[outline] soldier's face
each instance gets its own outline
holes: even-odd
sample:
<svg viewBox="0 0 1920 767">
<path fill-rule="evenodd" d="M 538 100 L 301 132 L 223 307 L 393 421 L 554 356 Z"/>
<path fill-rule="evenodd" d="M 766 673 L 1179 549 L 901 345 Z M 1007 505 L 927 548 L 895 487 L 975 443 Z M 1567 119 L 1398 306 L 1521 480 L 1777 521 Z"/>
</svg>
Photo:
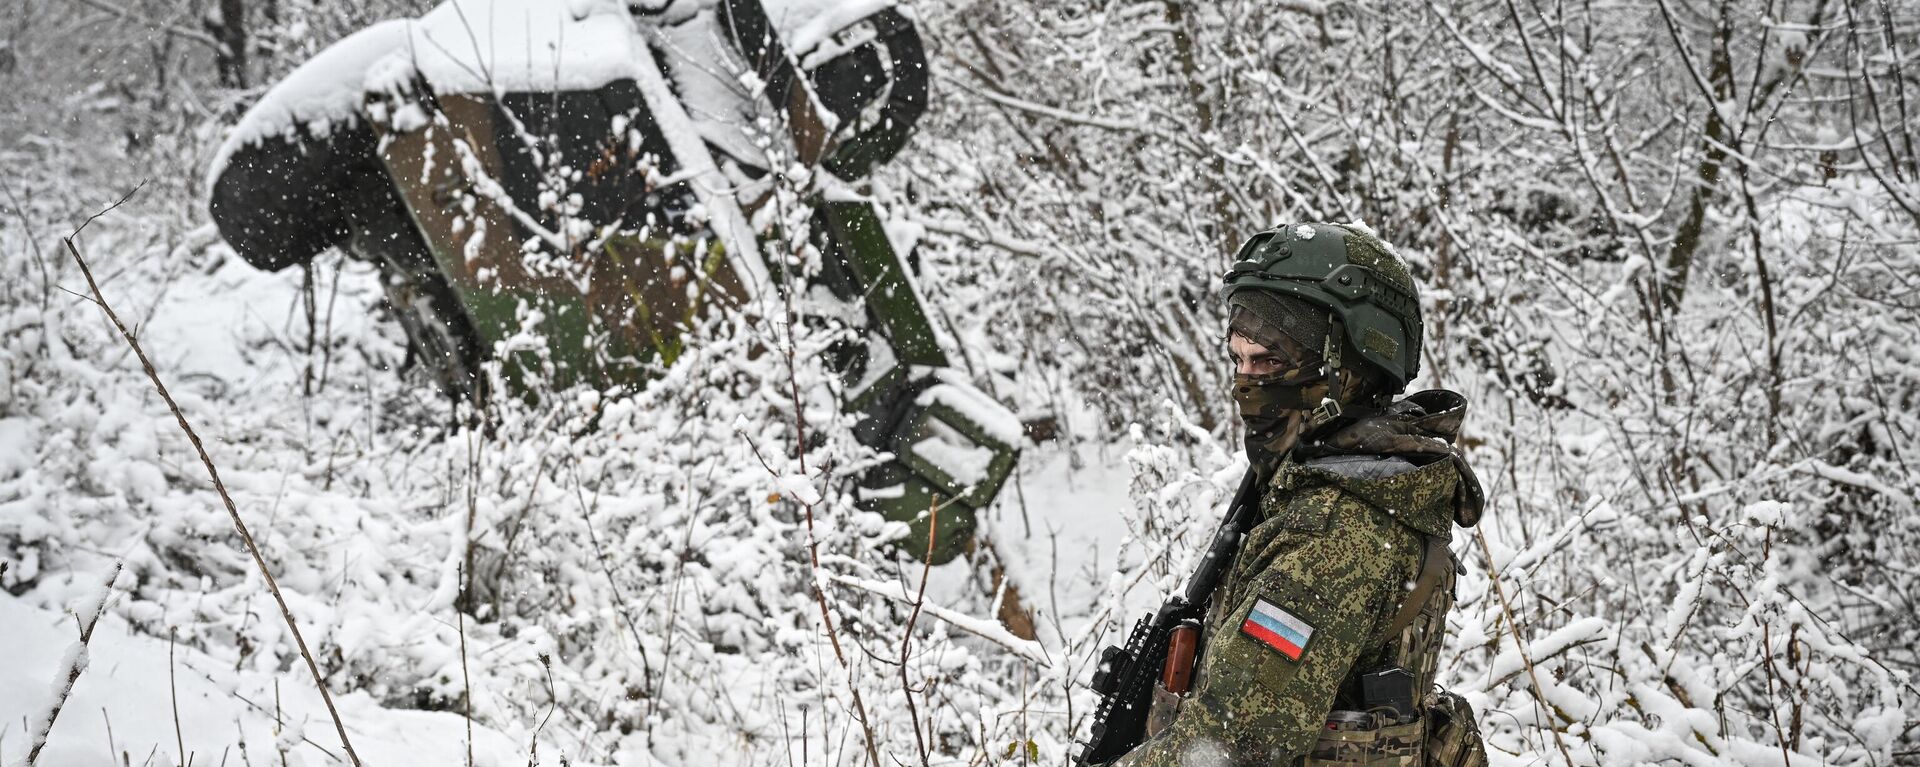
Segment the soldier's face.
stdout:
<svg viewBox="0 0 1920 767">
<path fill-rule="evenodd" d="M 1230 334 L 1228 345 L 1229 356 L 1235 368 L 1236 375 L 1263 376 L 1279 373 L 1305 358 L 1305 351 L 1289 339 L 1282 337 L 1278 339 L 1281 347 L 1270 349 L 1237 332 Z"/>
</svg>

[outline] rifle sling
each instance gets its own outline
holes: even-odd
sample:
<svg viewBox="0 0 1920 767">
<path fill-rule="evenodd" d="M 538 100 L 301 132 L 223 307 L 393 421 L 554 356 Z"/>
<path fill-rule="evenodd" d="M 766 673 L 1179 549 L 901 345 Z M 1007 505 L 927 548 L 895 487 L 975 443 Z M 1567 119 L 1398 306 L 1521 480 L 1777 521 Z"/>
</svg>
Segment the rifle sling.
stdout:
<svg viewBox="0 0 1920 767">
<path fill-rule="evenodd" d="M 1438 584 L 1445 569 L 1451 566 L 1451 553 L 1444 541 L 1436 536 L 1425 536 L 1426 545 L 1422 555 L 1421 571 L 1413 588 L 1403 602 L 1380 642 L 1384 645 L 1400 635 L 1417 617 Z"/>
</svg>

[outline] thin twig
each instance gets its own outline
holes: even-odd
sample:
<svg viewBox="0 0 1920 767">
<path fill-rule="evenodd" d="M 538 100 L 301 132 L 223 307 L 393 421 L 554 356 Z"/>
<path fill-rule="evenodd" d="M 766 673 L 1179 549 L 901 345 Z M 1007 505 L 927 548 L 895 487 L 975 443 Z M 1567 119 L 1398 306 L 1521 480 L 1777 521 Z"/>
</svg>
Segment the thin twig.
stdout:
<svg viewBox="0 0 1920 767">
<path fill-rule="evenodd" d="M 274 708 L 270 709 L 263 704 L 253 700 L 235 690 L 228 690 L 227 695 L 239 702 L 248 709 L 261 715 L 272 718 L 275 724 L 273 732 L 277 739 L 280 733 L 279 729 L 282 725 L 282 716 L 279 710 L 278 687 L 278 677 L 274 681 L 274 689 L 275 695 Z M 340 756 L 331 750 L 315 742 L 303 734 L 300 741 L 313 748 L 323 755 L 330 762 L 340 761 Z M 224 683 L 208 672 L 194 667 L 188 662 L 188 668 L 207 682 L 217 687 L 225 687 Z M 246 758 L 244 731 L 240 740 L 242 747 L 242 757 Z"/>
<path fill-rule="evenodd" d="M 612 572 L 605 552 L 599 542 L 592 520 L 592 511 L 584 497 L 578 471 L 578 458 L 574 457 L 572 470 L 575 487 L 575 495 L 596 559 L 607 582 L 616 607 L 616 613 L 626 625 L 643 664 L 643 686 L 657 695 L 653 682 L 653 670 L 642 636 L 627 609 L 628 602 L 622 594 L 619 585 Z"/>
<path fill-rule="evenodd" d="M 916 746 L 922 767 L 930 767 L 926 743 L 922 734 L 916 706 L 913 697 L 913 690 L 908 674 L 908 663 L 911 639 L 924 601 L 924 596 L 937 540 L 938 518 L 938 504 L 930 498 L 929 510 L 930 518 L 927 550 L 923 562 L 923 572 L 910 616 L 903 632 L 898 665 L 902 689 L 916 741 Z"/>
<path fill-rule="evenodd" d="M 686 562 L 694 555 L 691 539 L 697 524 L 697 503 L 691 493 L 691 482 L 689 482 L 688 508 L 683 541 L 679 549 L 674 552 L 674 573 L 668 589 L 667 616 L 664 631 L 663 664 L 658 688 L 649 689 L 649 717 L 668 685 L 672 669 L 672 655 L 674 648 L 675 628 L 679 621 L 678 608 Z"/>
<path fill-rule="evenodd" d="M 848 674 L 849 689 L 855 708 L 855 712 L 866 738 L 865 744 L 870 763 L 875 767 L 880 765 L 877 748 L 858 687 L 853 678 L 853 667 L 847 659 L 840 642 L 825 592 L 820 586 L 820 578 L 824 572 L 820 566 L 818 552 L 819 539 L 815 531 L 815 517 L 812 503 L 802 503 L 805 515 L 811 585 L 815 600 L 820 610 L 826 632 L 837 661 Z M 796 391 L 795 398 L 796 419 L 800 418 L 801 409 Z M 787 351 L 791 360 L 792 349 Z"/>
<path fill-rule="evenodd" d="M 27 730 L 29 741 L 29 750 L 24 764 L 28 767 L 35 766 L 52 728 L 78 679 L 88 666 L 91 636 L 113 593 L 113 585 L 117 580 L 122 568 L 122 563 L 117 562 L 107 580 L 105 592 L 88 619 L 80 622 L 78 643 L 70 649 L 65 666 L 56 682 L 54 699 L 37 724 Z"/>
<path fill-rule="evenodd" d="M 121 752 L 118 748 L 111 724 L 111 719 L 104 705 L 101 709 L 105 726 L 109 747 L 108 754 L 111 762 L 113 755 Z"/>
<path fill-rule="evenodd" d="M 463 716 L 465 720 L 466 744 L 466 767 L 474 767 L 473 745 L 473 723 L 472 704 L 473 694 L 468 666 L 467 642 L 464 626 L 464 610 L 455 608 L 459 639 L 459 646 L 464 694 Z M 466 570 L 462 567 L 462 578 L 464 582 Z"/>
<path fill-rule="evenodd" d="M 550 656 L 542 652 L 538 657 L 543 667 L 549 698 L 549 710 L 536 727 L 530 738 L 529 758 L 528 767 L 537 767 L 538 739 L 557 707 L 557 695 L 553 682 Z"/>
<path fill-rule="evenodd" d="M 100 0 L 78 0 L 83 4 L 118 16 L 124 19 L 140 22 L 157 31 L 203 44 L 217 51 L 224 49 L 224 44 L 205 32 L 146 17 L 128 8 L 112 5 Z"/>
<path fill-rule="evenodd" d="M 463 561 L 460 566 L 459 579 L 464 599 L 455 600 L 454 606 L 457 622 L 464 697 L 463 708 L 466 733 L 466 766 L 474 767 L 472 710 L 473 692 L 470 679 L 464 617 L 467 609 L 477 609 L 471 580 L 474 561 L 473 541 L 477 515 L 477 487 L 479 480 L 479 454 L 474 433 L 469 429 L 467 436 L 468 458 L 468 475 L 466 485 L 466 508 Z"/>
<path fill-rule="evenodd" d="M 881 767 L 874 733 L 854 673 L 854 667 L 848 660 L 840 642 L 825 592 L 821 587 L 821 577 L 824 573 L 819 560 L 819 537 L 815 527 L 814 503 L 797 499 L 804 511 L 810 584 L 837 662 L 847 674 L 849 691 L 855 714 L 865 739 L 865 750 L 872 767 Z M 795 432 L 793 451 L 801 478 L 806 476 L 807 425 L 805 404 L 800 394 L 797 365 L 797 316 L 791 291 L 782 291 L 786 336 L 782 353 L 786 362 L 788 391 L 793 408 Z M 778 478 L 762 457 L 760 463 Z M 791 280 L 791 273 L 783 270 L 782 274 Z M 758 448 L 754 447 L 754 454 L 758 457 Z"/>
<path fill-rule="evenodd" d="M 356 767 L 361 765 L 317 663 L 307 645 L 294 617 L 269 568 L 260 549 L 240 515 L 199 435 L 195 432 L 160 378 L 154 365 L 137 340 L 104 297 L 87 263 L 73 240 L 87 224 L 131 198 L 137 188 L 119 201 L 91 217 L 62 242 L 86 279 L 95 304 L 100 308 L 138 357 L 146 374 L 193 445 L 238 533 L 249 552 L 276 602 L 317 687 L 334 724 L 349 762 Z"/>
<path fill-rule="evenodd" d="M 284 722 L 278 676 L 274 680 L 274 723 L 275 748 L 280 757 L 281 767 L 287 767 L 287 751 L 282 742 L 282 734 L 284 730 Z"/>
<path fill-rule="evenodd" d="M 1016 655 L 1046 670 L 1054 670 L 1060 665 L 1053 662 L 1040 642 L 1019 637 L 995 620 L 977 618 L 936 603 L 924 603 L 923 611 L 955 628 L 999 645 L 1011 651 Z M 892 581 L 877 581 L 825 571 L 819 576 L 830 582 L 858 589 L 874 595 L 905 604 L 913 601 L 900 584 Z M 1106 613 L 1101 613 L 1097 616 L 1104 620 Z"/>
<path fill-rule="evenodd" d="M 4 180 L 0 178 L 0 190 L 5 192 L 21 225 L 24 236 L 33 254 L 41 279 L 41 306 L 42 316 L 46 314 L 48 300 L 50 296 L 51 279 L 47 261 L 34 234 L 31 221 L 18 197 Z M 31 197 L 32 191 L 30 187 L 27 192 Z"/>
</svg>

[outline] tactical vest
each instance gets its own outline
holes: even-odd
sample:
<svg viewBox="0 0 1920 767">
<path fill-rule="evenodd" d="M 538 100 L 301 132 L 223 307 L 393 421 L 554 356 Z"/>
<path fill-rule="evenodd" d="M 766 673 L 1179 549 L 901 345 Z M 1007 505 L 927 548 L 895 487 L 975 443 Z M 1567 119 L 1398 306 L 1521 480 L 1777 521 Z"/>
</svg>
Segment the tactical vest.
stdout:
<svg viewBox="0 0 1920 767">
<path fill-rule="evenodd" d="M 1329 727 L 1323 730 L 1305 764 L 1314 767 L 1485 767 L 1487 759 L 1473 710 L 1459 695 L 1433 687 L 1438 658 L 1444 641 L 1445 617 L 1453 604 L 1456 573 L 1451 556 L 1442 545 L 1437 553 L 1445 558 L 1417 613 L 1379 650 L 1375 658 L 1355 665 L 1329 718 Z M 1340 704 L 1359 699 L 1362 672 L 1393 666 L 1413 672 L 1415 691 L 1425 691 L 1419 702 L 1420 717 L 1406 724 L 1385 724 L 1356 710 L 1339 708 Z M 1436 556 L 1432 546 L 1426 556 Z"/>
<path fill-rule="evenodd" d="M 1304 763 L 1310 767 L 1486 767 L 1487 758 L 1471 705 L 1459 696 L 1435 687 L 1438 660 L 1445 638 L 1445 618 L 1454 603 L 1457 566 L 1447 545 L 1453 524 L 1473 522 L 1456 503 L 1450 516 L 1437 508 L 1421 514 L 1381 508 L 1420 533 L 1426 543 L 1420 575 L 1389 627 L 1387 639 L 1377 650 L 1362 654 L 1342 686 L 1324 729 Z M 1411 672 L 1419 716 L 1402 724 L 1364 710 L 1364 674 L 1395 668 Z M 1402 469 L 1390 476 L 1379 476 L 1380 469 L 1340 467 L 1340 457 L 1317 462 L 1329 473 L 1376 472 L 1371 481 L 1421 483 L 1423 475 L 1468 470 L 1444 460 L 1420 459 L 1426 465 Z M 1352 456 L 1347 462 L 1373 461 L 1387 463 L 1374 456 Z"/>
</svg>

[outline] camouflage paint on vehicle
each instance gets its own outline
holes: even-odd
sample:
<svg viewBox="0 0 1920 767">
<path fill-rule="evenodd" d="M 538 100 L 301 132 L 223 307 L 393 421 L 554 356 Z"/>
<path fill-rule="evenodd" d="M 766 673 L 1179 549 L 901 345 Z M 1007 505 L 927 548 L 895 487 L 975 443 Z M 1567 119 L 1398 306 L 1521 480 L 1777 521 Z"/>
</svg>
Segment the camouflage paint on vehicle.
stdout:
<svg viewBox="0 0 1920 767">
<path fill-rule="evenodd" d="M 533 258 L 520 246 L 529 224 L 550 228 L 541 212 L 510 207 L 539 197 L 530 187 L 534 169 L 513 169 L 514 152 L 502 149 L 499 133 L 508 133 L 507 147 L 519 141 L 506 108 L 490 97 L 443 95 L 421 102 L 398 100 L 371 111 L 381 139 L 379 155 L 429 247 L 439 274 L 455 292 L 479 342 L 490 350 L 522 333 L 531 317 L 538 315 L 545 356 L 526 349 L 511 350 L 507 359 L 512 377 L 539 368 L 542 356 L 553 363 L 552 382 L 561 387 L 584 381 L 600 386 L 635 385 L 645 380 L 647 362 L 670 363 L 679 354 L 681 333 L 719 299 L 739 300 L 744 293 L 718 240 L 647 236 L 643 226 L 598 243 L 565 238 L 560 244 L 571 251 L 561 257 Z M 588 168 L 588 183 L 605 173 L 626 172 L 641 159 L 626 136 L 612 132 L 611 121 L 600 121 L 606 135 L 579 143 L 627 153 Z M 604 87 L 598 98 L 610 110 L 638 99 L 627 80 Z M 412 109 L 436 116 L 422 125 L 407 125 L 396 118 Z"/>
<path fill-rule="evenodd" d="M 977 511 L 993 501 L 1018 459 L 1018 447 L 995 433 L 970 414 L 938 400 L 919 404 L 920 396 L 941 384 L 924 372 L 951 367 L 919 298 L 871 202 L 822 200 L 816 205 L 816 243 L 834 271 L 845 270 L 828 281 L 864 304 L 872 331 L 881 337 L 868 344 L 869 353 L 849 362 L 843 374 L 848 383 L 847 410 L 866 414 L 861 425 L 898 458 L 862 476 L 862 504 L 891 520 L 908 523 L 910 532 L 902 544 L 909 552 L 926 552 L 931 534 L 935 562 L 945 562 L 963 552 L 972 539 Z M 960 451 L 987 451 L 991 456 L 977 476 L 965 476 L 917 448 L 931 441 Z M 940 507 L 938 531 L 932 528 L 935 507 Z M 891 354 L 883 358 L 870 352 L 884 346 Z"/>
</svg>

